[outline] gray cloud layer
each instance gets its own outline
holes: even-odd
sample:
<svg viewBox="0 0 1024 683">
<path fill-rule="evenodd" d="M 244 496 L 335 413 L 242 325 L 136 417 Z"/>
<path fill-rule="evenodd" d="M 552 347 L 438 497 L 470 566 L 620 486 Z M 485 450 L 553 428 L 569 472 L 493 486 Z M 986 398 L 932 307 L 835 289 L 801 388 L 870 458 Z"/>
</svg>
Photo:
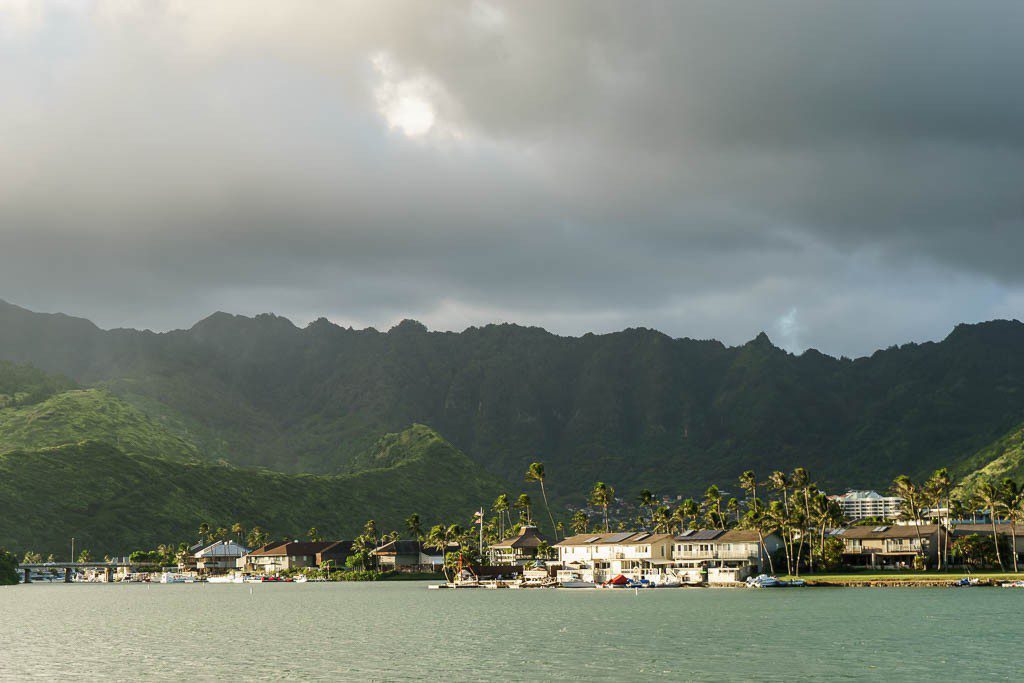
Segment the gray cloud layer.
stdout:
<svg viewBox="0 0 1024 683">
<path fill-rule="evenodd" d="M 507 319 L 571 333 L 643 324 L 676 335 L 744 341 L 763 329 L 786 347 L 859 355 L 894 342 L 941 337 L 957 321 L 1020 316 L 1024 306 L 1024 87 L 1024 6 L 1016 2 L 400 3 L 23 3 L 0 0 L 0 297 L 29 307 L 83 314 L 106 326 L 183 327 L 216 308 L 251 314 L 272 309 L 302 322 L 324 314 L 341 323 L 384 326 L 409 315 L 440 329 Z"/>
</svg>

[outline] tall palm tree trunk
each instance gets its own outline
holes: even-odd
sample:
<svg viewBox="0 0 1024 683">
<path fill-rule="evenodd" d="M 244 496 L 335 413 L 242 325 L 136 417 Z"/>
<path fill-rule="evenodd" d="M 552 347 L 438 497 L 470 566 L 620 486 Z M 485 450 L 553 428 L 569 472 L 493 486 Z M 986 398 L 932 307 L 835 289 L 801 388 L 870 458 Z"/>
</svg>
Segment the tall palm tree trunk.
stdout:
<svg viewBox="0 0 1024 683">
<path fill-rule="evenodd" d="M 990 518 L 992 530 L 992 534 L 997 560 L 1001 571 L 1005 570 L 1003 562 L 1001 558 L 996 527 L 996 516 L 993 504 L 990 511 Z"/>
<path fill-rule="evenodd" d="M 540 485 L 542 493 L 542 497 L 551 523 L 552 533 L 554 538 L 558 539 L 557 531 L 549 505 L 545 490 L 544 481 L 540 479 Z"/>
</svg>

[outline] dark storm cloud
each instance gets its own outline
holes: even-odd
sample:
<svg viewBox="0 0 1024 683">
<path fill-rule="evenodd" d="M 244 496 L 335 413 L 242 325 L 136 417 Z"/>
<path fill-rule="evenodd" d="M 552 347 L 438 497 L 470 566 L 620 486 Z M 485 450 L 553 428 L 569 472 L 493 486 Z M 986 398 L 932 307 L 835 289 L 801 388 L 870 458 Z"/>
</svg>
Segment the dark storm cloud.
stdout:
<svg viewBox="0 0 1024 683">
<path fill-rule="evenodd" d="M 219 3 L 10 5 L 0 2 L 0 297 L 28 306 L 88 315 L 104 325 L 180 327 L 217 308 L 250 314 L 271 309 L 303 322 L 324 314 L 343 323 L 384 327 L 407 315 L 447 328 L 509 319 L 571 333 L 643 324 L 675 334 L 742 342 L 764 328 L 781 345 L 855 355 L 893 342 L 942 336 L 956 321 L 1019 316 L 1024 300 L 1019 254 L 1024 252 L 1024 89 L 1023 6 L 1018 3 L 583 3 Z"/>
</svg>

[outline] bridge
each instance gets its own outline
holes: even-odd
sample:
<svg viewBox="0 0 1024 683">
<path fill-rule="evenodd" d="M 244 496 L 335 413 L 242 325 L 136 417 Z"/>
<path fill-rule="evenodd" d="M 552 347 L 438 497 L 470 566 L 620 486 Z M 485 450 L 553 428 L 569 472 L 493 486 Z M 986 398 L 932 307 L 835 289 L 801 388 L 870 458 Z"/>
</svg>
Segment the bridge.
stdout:
<svg viewBox="0 0 1024 683">
<path fill-rule="evenodd" d="M 116 561 L 108 562 L 102 560 L 89 562 L 58 562 L 36 563 L 21 563 L 18 568 L 24 572 L 24 583 L 31 583 L 31 570 L 55 570 L 64 569 L 64 582 L 69 584 L 72 580 L 73 572 L 77 569 L 103 569 L 106 583 L 112 581 L 114 571 L 118 568 L 131 566 L 129 563 Z"/>
</svg>

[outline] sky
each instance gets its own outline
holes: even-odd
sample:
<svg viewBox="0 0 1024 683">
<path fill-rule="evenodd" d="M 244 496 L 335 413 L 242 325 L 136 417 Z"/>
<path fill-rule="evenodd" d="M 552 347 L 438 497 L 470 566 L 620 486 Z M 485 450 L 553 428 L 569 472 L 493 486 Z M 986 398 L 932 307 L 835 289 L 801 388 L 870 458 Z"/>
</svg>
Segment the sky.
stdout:
<svg viewBox="0 0 1024 683">
<path fill-rule="evenodd" d="M 650 326 L 671 335 L 742 344 L 764 330 L 783 349 L 857 356 L 898 343 L 942 338 L 958 323 L 1024 316 L 1024 2 L 877 1 L 539 2 L 349 2 L 0 0 L 0 299 L 36 310 L 80 315 L 104 327 L 183 328 L 217 310 L 250 315 L 273 311 L 301 325 L 322 316 L 339 324 L 384 329 L 407 317 L 444 331 L 500 321 L 539 326 L 564 335 Z"/>
</svg>

